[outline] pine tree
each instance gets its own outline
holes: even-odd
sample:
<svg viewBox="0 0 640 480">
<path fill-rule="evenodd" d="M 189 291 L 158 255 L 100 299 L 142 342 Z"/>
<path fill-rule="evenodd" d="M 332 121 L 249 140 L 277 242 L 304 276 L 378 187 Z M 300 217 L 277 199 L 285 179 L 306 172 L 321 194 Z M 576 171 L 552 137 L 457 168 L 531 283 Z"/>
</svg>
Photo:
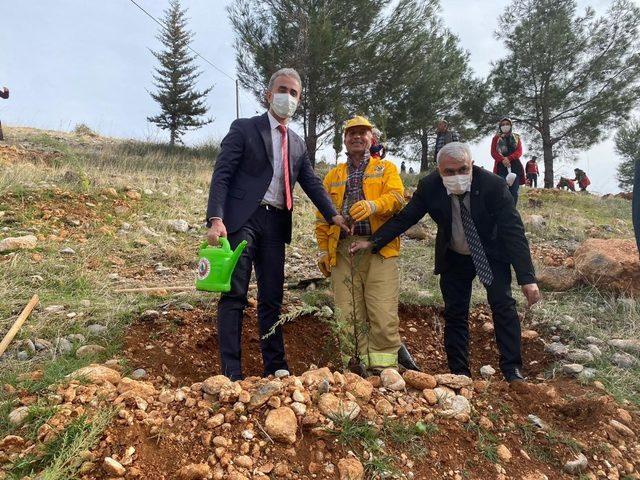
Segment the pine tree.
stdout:
<svg viewBox="0 0 640 480">
<path fill-rule="evenodd" d="M 633 188 L 635 167 L 635 163 L 640 160 L 640 144 L 637 142 L 640 134 L 640 119 L 634 119 L 619 129 L 615 137 L 615 145 L 616 153 L 622 157 L 621 163 L 617 166 L 617 178 L 619 183 L 619 187 L 624 191 L 631 191 Z"/>
<path fill-rule="evenodd" d="M 545 188 L 552 188 L 554 184 L 553 168 L 554 160 L 562 149 L 577 151 L 587 148 L 604 139 L 606 135 L 626 120 L 640 95 L 640 44 L 638 40 L 640 23 L 640 8 L 629 0 L 614 0 L 606 14 L 599 19 L 590 7 L 580 16 L 576 0 L 513 0 L 500 19 L 500 27 L 495 35 L 504 42 L 506 56 L 494 64 L 489 80 L 491 94 L 487 111 L 495 122 L 504 115 L 511 117 L 520 128 L 533 135 L 532 141 L 542 144 L 545 169 Z"/>
<path fill-rule="evenodd" d="M 207 113 L 208 109 L 205 103 L 205 97 L 211 91 L 212 87 L 202 91 L 196 90 L 196 80 L 201 74 L 194 62 L 195 58 L 189 51 L 189 46 L 193 38 L 193 33 L 187 30 L 186 10 L 181 9 L 180 0 L 170 0 L 169 7 L 164 13 L 163 26 L 157 38 L 166 47 L 162 52 L 151 51 L 161 65 L 155 69 L 154 84 L 157 89 L 157 93 L 151 93 L 152 98 L 160 105 L 161 113 L 147 119 L 162 129 L 170 131 L 170 145 L 181 142 L 180 137 L 188 130 L 196 129 L 212 122 L 213 118 L 201 118 Z"/>
</svg>

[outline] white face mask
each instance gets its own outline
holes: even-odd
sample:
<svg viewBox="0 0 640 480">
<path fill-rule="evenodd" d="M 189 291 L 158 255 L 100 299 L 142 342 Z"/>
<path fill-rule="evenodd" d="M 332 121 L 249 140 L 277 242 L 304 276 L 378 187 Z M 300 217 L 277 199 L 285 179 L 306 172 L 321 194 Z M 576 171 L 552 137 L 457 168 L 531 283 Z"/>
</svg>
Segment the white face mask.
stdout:
<svg viewBox="0 0 640 480">
<path fill-rule="evenodd" d="M 509 133 L 511 130 L 511 126 L 509 125 L 502 125 L 500 128 L 503 134 L 504 133 Z"/>
<path fill-rule="evenodd" d="M 282 118 L 291 118 L 294 114 L 298 106 L 298 102 L 296 98 L 287 93 L 276 93 L 272 95 L 271 106 L 273 112 Z"/>
<path fill-rule="evenodd" d="M 464 193 L 468 191 L 471 184 L 471 174 L 464 175 L 444 176 L 441 177 L 444 185 L 451 194 L 459 195 Z"/>
</svg>

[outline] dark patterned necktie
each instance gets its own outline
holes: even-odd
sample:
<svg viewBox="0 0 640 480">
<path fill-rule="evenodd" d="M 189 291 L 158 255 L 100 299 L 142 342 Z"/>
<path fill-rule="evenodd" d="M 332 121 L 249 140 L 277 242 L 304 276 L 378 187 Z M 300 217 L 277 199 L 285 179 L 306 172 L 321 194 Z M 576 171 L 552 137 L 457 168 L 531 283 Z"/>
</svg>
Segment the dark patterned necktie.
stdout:
<svg viewBox="0 0 640 480">
<path fill-rule="evenodd" d="M 460 206 L 461 218 L 464 232 L 475 268 L 478 277 L 485 286 L 490 286 L 493 280 L 493 274 L 487 258 L 475 225 L 469 211 L 463 202 L 465 195 L 458 196 Z"/>
</svg>

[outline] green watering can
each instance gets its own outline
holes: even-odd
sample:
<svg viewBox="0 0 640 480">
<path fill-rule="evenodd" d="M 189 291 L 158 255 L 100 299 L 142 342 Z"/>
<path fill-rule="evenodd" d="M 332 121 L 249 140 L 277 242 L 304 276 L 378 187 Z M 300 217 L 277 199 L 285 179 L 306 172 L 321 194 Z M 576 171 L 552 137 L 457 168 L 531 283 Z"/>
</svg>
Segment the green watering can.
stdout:
<svg viewBox="0 0 640 480">
<path fill-rule="evenodd" d="M 229 242 L 226 238 L 220 236 L 219 240 L 220 246 L 216 247 L 208 245 L 207 242 L 202 243 L 199 252 L 199 257 L 196 285 L 196 289 L 201 291 L 216 292 L 229 292 L 231 288 L 231 278 L 236 265 L 241 255 L 247 244 L 247 241 L 242 241 L 233 252 L 231 249 Z"/>
</svg>

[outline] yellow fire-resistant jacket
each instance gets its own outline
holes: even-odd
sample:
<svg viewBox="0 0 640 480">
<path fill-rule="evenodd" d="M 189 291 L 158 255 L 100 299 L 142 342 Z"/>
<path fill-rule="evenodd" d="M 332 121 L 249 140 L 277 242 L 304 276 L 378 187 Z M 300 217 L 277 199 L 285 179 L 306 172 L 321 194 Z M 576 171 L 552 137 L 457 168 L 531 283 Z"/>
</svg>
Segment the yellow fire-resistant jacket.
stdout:
<svg viewBox="0 0 640 480">
<path fill-rule="evenodd" d="M 364 173 L 362 189 L 366 200 L 375 202 L 377 211 L 368 218 L 373 233 L 395 214 L 402 209 L 405 203 L 404 198 L 404 187 L 396 166 L 390 162 L 373 155 Z M 340 235 L 340 227 L 335 225 L 329 225 L 318 211 L 316 212 L 316 236 L 319 249 L 328 252 L 331 266 L 336 266 L 336 253 Z M 341 212 L 345 193 L 348 174 L 348 166 L 346 162 L 333 168 L 326 176 L 323 183 L 337 210 Z M 399 256 L 400 239 L 396 238 L 378 252 L 386 258 Z"/>
</svg>

